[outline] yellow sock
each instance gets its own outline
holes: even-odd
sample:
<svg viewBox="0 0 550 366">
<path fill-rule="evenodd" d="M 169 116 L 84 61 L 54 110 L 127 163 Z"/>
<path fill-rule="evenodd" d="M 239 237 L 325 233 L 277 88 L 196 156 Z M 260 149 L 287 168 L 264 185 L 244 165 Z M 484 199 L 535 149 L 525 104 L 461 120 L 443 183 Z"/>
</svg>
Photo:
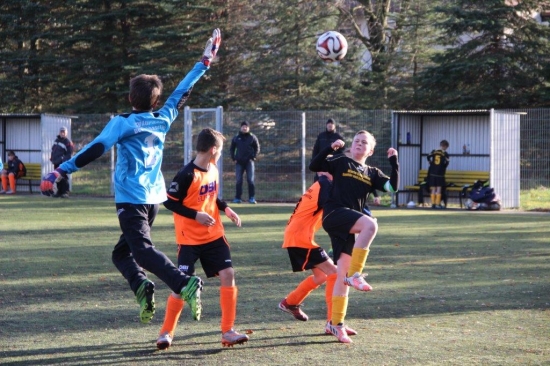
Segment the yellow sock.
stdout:
<svg viewBox="0 0 550 366">
<path fill-rule="evenodd" d="M 167 303 L 164 322 L 161 329 L 159 333 L 160 334 L 167 332 L 173 337 L 175 332 L 180 315 L 184 307 L 184 301 L 180 298 L 176 298 L 171 295 L 169 295 Z"/>
<path fill-rule="evenodd" d="M 436 194 L 435 201 L 436 199 L 436 205 L 440 205 L 441 201 L 441 196 L 443 195 L 439 194 Z"/>
<path fill-rule="evenodd" d="M 288 305 L 297 305 L 301 304 L 308 295 L 315 289 L 319 287 L 314 281 L 312 274 L 302 281 L 286 298 Z"/>
<path fill-rule="evenodd" d="M 432 193 L 430 196 L 431 200 L 432 205 L 433 204 L 436 204 L 436 195 Z"/>
<path fill-rule="evenodd" d="M 221 286 L 220 289 L 220 296 L 221 318 L 221 326 L 222 334 L 232 329 L 236 318 L 236 314 L 237 300 L 238 290 L 236 286 L 229 286 L 225 287 Z"/>
<path fill-rule="evenodd" d="M 334 286 L 337 278 L 337 274 L 335 273 L 327 276 L 325 291 L 325 300 L 327 308 L 327 321 L 331 319 L 332 315 L 332 299 Z"/>
<path fill-rule="evenodd" d="M 332 313 L 331 320 L 333 325 L 337 325 L 344 322 L 347 310 L 348 302 L 348 296 L 332 296 Z"/>
<path fill-rule="evenodd" d="M 353 248 L 350 266 L 348 270 L 347 276 L 349 277 L 353 275 L 353 274 L 357 272 L 361 274 L 365 265 L 369 251 L 369 249 Z"/>
</svg>

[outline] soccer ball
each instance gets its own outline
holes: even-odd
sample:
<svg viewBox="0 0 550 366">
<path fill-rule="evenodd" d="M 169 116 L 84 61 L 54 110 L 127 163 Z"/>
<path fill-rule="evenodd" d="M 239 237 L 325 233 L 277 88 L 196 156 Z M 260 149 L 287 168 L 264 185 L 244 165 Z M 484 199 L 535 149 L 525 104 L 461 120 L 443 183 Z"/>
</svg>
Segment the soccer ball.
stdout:
<svg viewBox="0 0 550 366">
<path fill-rule="evenodd" d="M 342 60 L 345 56 L 347 52 L 348 46 L 347 41 L 343 35 L 338 32 L 334 31 L 327 31 L 318 38 L 316 45 L 316 49 L 319 56 L 323 61 L 328 62 L 332 62 Z"/>
</svg>

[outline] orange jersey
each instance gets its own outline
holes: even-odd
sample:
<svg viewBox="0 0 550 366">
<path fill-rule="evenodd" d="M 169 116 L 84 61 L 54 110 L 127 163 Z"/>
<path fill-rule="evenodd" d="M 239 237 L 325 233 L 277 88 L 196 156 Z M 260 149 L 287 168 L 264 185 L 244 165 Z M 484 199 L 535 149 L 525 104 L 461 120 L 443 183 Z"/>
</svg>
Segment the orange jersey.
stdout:
<svg viewBox="0 0 550 366">
<path fill-rule="evenodd" d="M 178 172 L 171 184 L 167 192 L 169 205 L 165 204 L 166 207 L 174 211 L 173 215 L 175 227 L 176 243 L 183 245 L 195 245 L 206 244 L 224 236 L 224 229 L 220 215 L 220 208 L 226 209 L 227 205 L 218 199 L 219 173 L 216 165 L 211 163 L 208 170 L 206 171 L 198 167 L 191 162 Z M 215 219 L 216 224 L 209 227 L 201 224 L 194 219 L 197 211 L 202 211 L 207 213 Z M 180 205 L 175 205 L 176 201 Z"/>
<path fill-rule="evenodd" d="M 287 224 L 284 235 L 283 248 L 296 247 L 309 249 L 319 247 L 314 238 L 315 232 L 322 226 L 322 217 L 323 211 L 319 204 L 319 197 L 321 186 L 317 181 L 306 191 L 297 204 Z"/>
</svg>

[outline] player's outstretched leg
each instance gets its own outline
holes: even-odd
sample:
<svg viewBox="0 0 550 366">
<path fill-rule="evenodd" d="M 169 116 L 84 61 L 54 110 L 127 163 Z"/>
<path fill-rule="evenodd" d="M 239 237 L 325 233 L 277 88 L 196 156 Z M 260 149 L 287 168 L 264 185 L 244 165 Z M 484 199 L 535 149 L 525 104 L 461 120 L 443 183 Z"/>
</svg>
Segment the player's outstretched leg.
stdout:
<svg viewBox="0 0 550 366">
<path fill-rule="evenodd" d="M 155 313 L 154 288 L 155 286 L 153 282 L 147 279 L 145 279 L 141 284 L 136 293 L 136 299 L 140 307 L 140 321 L 143 323 L 149 323 L 152 319 Z"/>
<path fill-rule="evenodd" d="M 203 281 L 199 277 L 195 276 L 190 276 L 186 285 L 182 289 L 180 293 L 182 298 L 190 307 L 192 314 L 194 320 L 200 320 L 202 310 L 201 297 L 200 298 L 203 285 Z"/>
</svg>

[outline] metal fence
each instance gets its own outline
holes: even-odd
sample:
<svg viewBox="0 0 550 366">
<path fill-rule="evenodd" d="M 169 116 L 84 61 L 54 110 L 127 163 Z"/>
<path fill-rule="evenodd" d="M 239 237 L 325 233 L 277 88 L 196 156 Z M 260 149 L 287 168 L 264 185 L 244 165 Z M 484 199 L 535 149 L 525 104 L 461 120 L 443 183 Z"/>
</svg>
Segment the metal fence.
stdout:
<svg viewBox="0 0 550 366">
<path fill-rule="evenodd" d="M 305 178 L 306 188 L 313 182 L 313 174 L 307 170 L 313 146 L 318 134 L 325 130 L 326 119 L 331 118 L 336 120 L 338 132 L 343 135 L 349 145 L 356 131 L 365 129 L 373 133 L 377 141 L 375 153 L 368 161 L 369 165 L 376 166 L 389 174 L 390 169 L 386 156 L 386 151 L 391 142 L 391 110 L 358 110 L 354 111 L 259 111 L 225 112 L 223 116 L 223 132 L 227 139 L 225 144 L 222 164 L 223 170 L 223 198 L 230 201 L 235 193 L 234 163 L 230 160 L 229 151 L 230 140 L 238 133 L 241 121 L 249 121 L 251 132 L 258 137 L 261 147 L 261 152 L 256 163 L 256 200 L 266 202 L 295 202 L 302 195 L 304 183 L 304 160 L 306 169 Z M 525 109 L 512 112 L 527 112 L 521 118 L 521 189 L 527 189 L 550 186 L 550 109 Z M 111 195 L 112 164 L 114 160 L 113 151 L 105 154 L 99 159 L 72 176 L 73 194 L 94 195 Z M 176 120 L 167 136 L 164 153 L 163 170 L 167 185 L 184 163 L 184 133 L 183 112 Z M 73 120 L 71 137 L 78 151 L 88 143 L 100 132 L 112 115 L 80 115 Z M 305 153 L 302 148 L 303 134 L 302 123 L 305 118 Z M 243 198 L 249 197 L 245 180 L 243 190 Z"/>
</svg>

